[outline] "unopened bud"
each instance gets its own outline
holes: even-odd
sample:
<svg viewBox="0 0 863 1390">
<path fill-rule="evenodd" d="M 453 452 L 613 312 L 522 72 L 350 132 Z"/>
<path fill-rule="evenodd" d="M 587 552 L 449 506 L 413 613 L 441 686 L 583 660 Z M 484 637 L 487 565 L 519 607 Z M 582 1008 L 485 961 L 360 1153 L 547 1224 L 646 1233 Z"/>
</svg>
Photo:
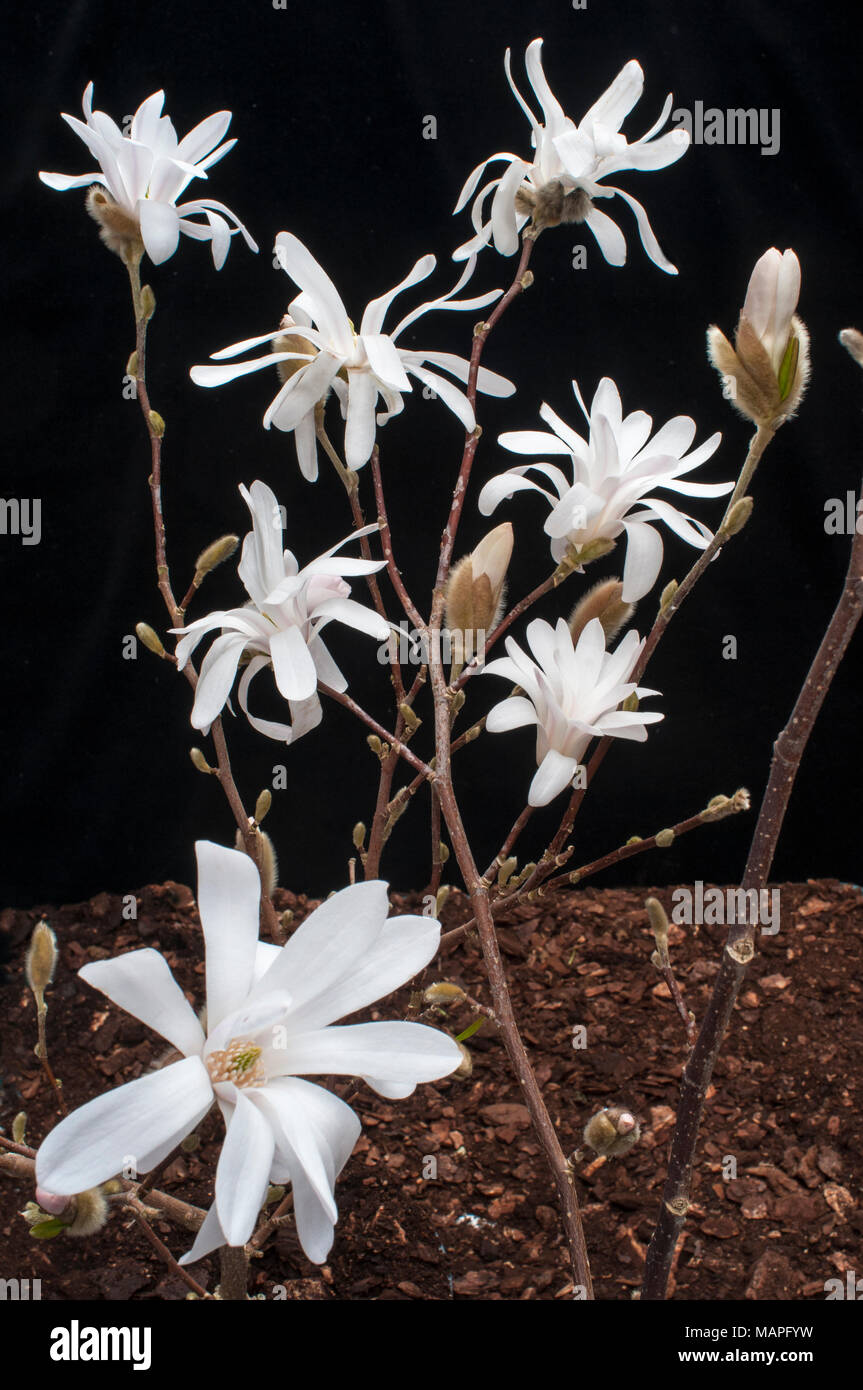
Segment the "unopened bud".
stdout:
<svg viewBox="0 0 863 1390">
<path fill-rule="evenodd" d="M 52 980 L 58 957 L 55 934 L 46 921 L 42 918 L 34 928 L 26 958 L 25 967 L 27 981 L 38 1003 L 42 1003 L 44 991 Z"/>
<path fill-rule="evenodd" d="M 406 703 L 402 703 L 399 707 L 399 713 L 401 714 L 406 730 L 410 733 L 415 732 L 423 721 L 416 714 L 412 707 Z"/>
<path fill-rule="evenodd" d="M 192 1132 L 183 1139 L 180 1146 L 183 1152 L 188 1153 L 195 1152 L 200 1146 L 200 1138 L 197 1132 Z"/>
<path fill-rule="evenodd" d="M 84 1237 L 92 1235 L 104 1227 L 108 1219 L 109 1207 L 101 1188 L 93 1188 L 73 1196 L 71 1210 L 64 1211 L 62 1218 L 67 1234 L 76 1237 Z"/>
<path fill-rule="evenodd" d="M 661 595 L 659 609 L 660 614 L 665 614 L 672 604 L 677 592 L 679 586 L 677 580 L 671 580 L 664 588 Z"/>
<path fill-rule="evenodd" d="M 215 775 L 217 770 L 208 763 L 201 749 L 197 747 L 192 747 L 189 751 L 189 755 L 192 762 L 196 769 L 203 773 Z"/>
<path fill-rule="evenodd" d="M 498 885 L 501 889 L 505 889 L 514 872 L 517 867 L 517 858 L 511 856 L 503 861 L 499 868 L 497 878 Z"/>
<path fill-rule="evenodd" d="M 149 284 L 145 284 L 141 289 L 140 294 L 140 302 L 141 316 L 145 321 L 149 321 L 155 312 L 156 306 L 156 302 L 154 292 Z"/>
<path fill-rule="evenodd" d="M 14 1118 L 12 1128 L 12 1135 L 13 1141 L 19 1144 L 23 1144 L 26 1135 L 27 1119 L 27 1115 L 25 1111 L 19 1111 Z"/>
<path fill-rule="evenodd" d="M 230 557 L 236 550 L 240 540 L 236 535 L 226 534 L 209 545 L 201 552 L 196 561 L 195 570 L 195 581 L 197 585 L 210 572 Z"/>
<path fill-rule="evenodd" d="M 136 218 L 113 200 L 101 186 L 95 185 L 89 190 L 86 201 L 86 209 L 99 226 L 100 236 L 106 246 L 125 261 L 132 262 L 140 259 L 144 251 L 139 224 Z"/>
<path fill-rule="evenodd" d="M 639 698 L 636 692 L 632 691 L 621 704 L 621 710 L 625 712 L 636 712 L 639 707 Z"/>
<path fill-rule="evenodd" d="M 442 885 L 438 890 L 436 897 L 435 910 L 435 916 L 439 919 L 444 906 L 451 892 L 451 885 Z"/>
<path fill-rule="evenodd" d="M 594 1151 L 606 1157 L 620 1156 L 631 1148 L 640 1137 L 640 1126 L 634 1115 L 623 1107 L 615 1106 L 600 1111 L 589 1120 L 584 1130 L 584 1141 Z"/>
<path fill-rule="evenodd" d="M 365 844 L 366 832 L 366 825 L 362 821 L 358 821 L 353 828 L 352 835 L 352 843 L 357 850 L 362 850 Z"/>
<path fill-rule="evenodd" d="M 668 848 L 673 842 L 675 838 L 675 833 L 673 829 L 668 828 L 662 830 L 656 834 L 655 841 L 658 848 Z"/>
<path fill-rule="evenodd" d="M 450 859 L 450 851 L 447 845 L 442 842 L 439 842 L 439 860 L 440 864 L 444 864 Z"/>
<path fill-rule="evenodd" d="M 839 334 L 839 340 L 856 362 L 863 368 L 863 335 L 856 328 L 845 328 Z"/>
<path fill-rule="evenodd" d="M 272 804 L 272 793 L 268 788 L 264 788 L 259 794 L 255 804 L 254 817 L 255 821 L 260 825 L 270 809 Z"/>
<path fill-rule="evenodd" d="M 138 355 L 136 350 L 133 350 L 128 359 L 126 367 L 126 375 L 133 377 L 137 377 L 138 369 Z"/>
<path fill-rule="evenodd" d="M 727 538 L 740 532 L 747 523 L 752 513 L 754 502 L 752 496 L 746 496 L 741 498 L 731 507 L 727 519 L 720 529 Z"/>
<path fill-rule="evenodd" d="M 151 409 L 148 413 L 148 419 L 152 432 L 156 437 L 161 438 L 164 436 L 166 426 L 163 417 L 156 411 Z"/>
<path fill-rule="evenodd" d="M 376 734 L 369 734 L 366 740 L 368 745 L 372 752 L 376 754 L 379 758 L 382 757 L 383 747 L 381 740 Z"/>
<path fill-rule="evenodd" d="M 462 1043 L 458 1041 L 457 1045 L 462 1055 L 462 1060 L 460 1064 L 450 1075 L 458 1079 L 467 1079 L 471 1076 L 473 1069 L 473 1063 L 471 1054 L 467 1047 Z"/>
<path fill-rule="evenodd" d="M 140 622 L 136 624 L 135 631 L 138 638 L 145 647 L 157 656 L 164 658 L 166 654 L 164 646 L 155 630 L 148 623 Z"/>
<path fill-rule="evenodd" d="M 594 617 L 599 619 L 606 636 L 607 645 L 631 619 L 635 611 L 634 605 L 622 602 L 623 584 L 618 578 L 611 578 L 597 583 L 582 597 L 573 610 L 568 622 L 574 645 L 586 626 Z"/>
<path fill-rule="evenodd" d="M 276 365 L 280 380 L 285 384 L 299 369 L 308 365 L 310 358 L 317 356 L 318 350 L 310 341 L 298 335 L 286 332 L 275 339 L 272 344 L 272 353 L 294 353 L 303 355 L 279 361 Z M 288 314 L 282 319 L 282 327 L 292 328 L 297 326 Z"/>
<path fill-rule="evenodd" d="M 660 965 L 665 966 L 669 965 L 668 944 L 668 919 L 662 904 L 655 897 L 651 897 L 646 900 L 645 905 L 656 942 Z"/>
<path fill-rule="evenodd" d="M 511 523 L 506 522 L 493 529 L 479 544 L 472 553 L 459 561 L 450 574 L 446 597 L 446 622 L 451 634 L 461 634 L 463 650 L 458 653 L 458 659 L 463 662 L 475 655 L 479 633 L 484 634 L 494 626 L 500 614 L 505 594 L 505 580 L 513 549 L 513 532 Z"/>
<path fill-rule="evenodd" d="M 426 1004 L 453 1005 L 464 1001 L 466 997 L 465 992 L 456 984 L 444 981 L 433 984 L 424 991 L 422 998 Z"/>
</svg>

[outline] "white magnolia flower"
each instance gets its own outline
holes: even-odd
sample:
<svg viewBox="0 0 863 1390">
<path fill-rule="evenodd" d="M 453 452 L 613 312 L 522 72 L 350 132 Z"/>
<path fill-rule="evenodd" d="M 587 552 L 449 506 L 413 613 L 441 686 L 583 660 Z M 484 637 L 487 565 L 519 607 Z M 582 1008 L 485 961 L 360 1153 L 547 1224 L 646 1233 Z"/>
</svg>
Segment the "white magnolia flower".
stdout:
<svg viewBox="0 0 863 1390">
<path fill-rule="evenodd" d="M 315 409 L 332 388 L 337 394 L 346 423 L 344 457 L 349 468 L 357 470 L 369 460 L 374 446 L 376 428 L 404 409 L 403 393 L 411 391 L 410 375 L 437 394 L 470 433 L 475 427 L 475 416 L 467 397 L 428 363 L 466 384 L 470 364 L 455 354 L 396 346 L 399 335 L 423 315 L 435 309 L 479 310 L 500 297 L 500 289 L 472 299 L 454 299 L 471 277 L 476 262 L 472 260 L 450 292 L 409 312 L 390 333 L 383 332 L 383 320 L 396 295 L 427 278 L 437 265 L 433 255 L 423 256 L 400 284 L 366 306 L 357 332 L 332 281 L 297 237 L 282 231 L 275 240 L 278 261 L 302 291 L 289 307 L 289 314 L 276 331 L 238 343 L 211 355 L 214 361 L 231 358 L 265 343 L 274 343 L 286 334 L 306 340 L 310 351 L 274 351 L 261 358 L 225 366 L 194 366 L 190 376 L 200 386 L 213 387 L 255 371 L 268 369 L 283 361 L 302 364 L 291 373 L 263 416 L 263 425 L 294 433 L 302 475 L 313 481 L 317 476 Z M 488 394 L 506 397 L 515 391 L 513 383 L 481 367 L 477 389 Z M 386 408 L 377 414 L 378 397 Z"/>
<path fill-rule="evenodd" d="M 645 76 L 638 62 L 632 59 L 624 66 L 608 90 L 594 104 L 578 124 L 566 116 L 546 81 L 541 60 L 542 39 L 535 39 L 527 48 L 525 62 L 529 80 L 542 112 L 542 122 L 534 114 L 517 89 L 510 73 L 510 50 L 506 50 L 505 69 L 510 86 L 531 126 L 534 155 L 528 160 L 507 152 L 496 153 L 477 167 L 466 182 L 455 210 L 458 214 L 476 192 L 471 214 L 476 234 L 453 254 L 456 260 L 471 256 L 492 241 L 499 252 L 511 256 L 518 248 L 518 234 L 530 215 L 524 205 L 535 205 L 537 197 L 555 183 L 561 186 L 564 195 L 582 193 L 576 204 L 577 213 L 556 220 L 584 220 L 590 228 L 606 261 L 614 265 L 625 264 L 626 240 L 614 221 L 595 206 L 593 199 L 620 196 L 635 213 L 640 238 L 649 258 L 662 269 L 676 275 L 676 269 L 662 253 L 642 205 L 624 189 L 600 182 L 624 170 L 648 171 L 664 168 L 679 159 L 689 146 L 689 133 L 678 127 L 656 138 L 671 112 L 673 97 L 669 94 L 656 123 L 640 138 L 630 144 L 619 128 L 642 94 Z M 489 164 L 503 160 L 507 168 L 476 193 L 478 185 Z M 485 221 L 485 202 L 492 193 L 490 217 Z"/>
<path fill-rule="evenodd" d="M 332 1093 L 299 1077 L 326 1074 L 359 1076 L 388 1099 L 407 1097 L 417 1084 L 448 1076 L 462 1061 L 458 1044 L 439 1030 L 402 1021 L 330 1026 L 388 994 L 425 967 L 439 947 L 440 923 L 424 916 L 388 917 L 387 884 L 375 881 L 347 887 L 317 907 L 282 948 L 258 941 L 260 882 L 256 867 L 245 854 L 202 841 L 196 845 L 199 873 L 198 902 L 206 947 L 206 1034 L 161 954 L 150 947 L 82 967 L 81 977 L 171 1043 L 184 1058 L 91 1101 L 62 1120 L 41 1144 L 35 1163 L 39 1188 L 70 1195 L 96 1186 L 122 1170 L 131 1157 L 139 1174 L 152 1169 L 198 1124 L 217 1099 L 227 1128 L 215 1178 L 215 1200 L 183 1264 L 197 1260 L 222 1244 L 243 1245 L 250 1237 L 270 1183 L 292 1183 L 298 1238 L 311 1261 L 322 1263 L 331 1247 L 337 1219 L 334 1183 L 353 1149 L 362 1127 L 354 1112 Z"/>
<path fill-rule="evenodd" d="M 626 712 L 617 707 L 634 692 L 639 698 L 659 693 L 627 682 L 645 644 L 634 631 L 627 632 L 613 653 L 606 652 L 604 629 L 597 617 L 585 626 L 574 648 L 568 624 L 561 617 L 555 628 L 540 618 L 528 624 L 527 639 L 536 661 L 527 656 L 512 638 L 505 639 L 509 656 L 490 661 L 483 673 L 502 676 L 520 687 L 524 694 L 513 695 L 491 709 L 485 725 L 490 732 L 501 732 L 531 724 L 537 724 L 536 760 L 539 768 L 531 783 L 528 800 L 531 806 L 546 805 L 573 781 L 580 762 L 591 739 L 608 735 L 643 742 L 647 738 L 646 724 L 659 721 L 665 716 L 656 712 Z"/>
<path fill-rule="evenodd" d="M 250 657 L 238 687 L 239 704 L 254 728 L 269 737 L 290 742 L 316 726 L 323 716 L 317 691 L 318 681 L 343 692 L 348 684 L 319 635 L 325 624 L 334 619 L 381 640 L 388 638 L 391 626 L 374 611 L 348 597 L 351 589 L 342 576 L 363 576 L 383 569 L 385 562 L 338 556 L 335 552 L 350 541 L 378 530 L 374 525 L 356 531 L 300 570 L 295 555 L 282 547 L 282 512 L 270 487 L 258 480 L 250 488 L 239 487 L 252 515 L 254 529 L 245 536 L 238 572 L 251 601 L 244 607 L 214 612 L 175 631 L 181 635 L 175 652 L 181 671 L 207 631 L 222 629 L 202 661 L 191 719 L 195 728 L 207 729 L 226 704 L 242 656 Z M 291 725 L 258 718 L 249 713 L 247 698 L 249 685 L 257 673 L 271 663 L 278 691 L 291 704 Z"/>
<path fill-rule="evenodd" d="M 687 496 L 718 497 L 731 491 L 734 483 L 704 484 L 680 480 L 714 454 L 722 436 L 718 431 L 689 454 L 697 426 L 689 416 L 674 417 L 651 438 L 652 418 L 641 410 L 623 417 L 619 391 L 611 378 L 601 379 L 588 414 L 576 381 L 571 384 L 589 426 L 589 440 L 585 440 L 543 403 L 539 414 L 554 432 L 529 431 L 505 433 L 498 438 L 502 446 L 521 454 L 570 455 L 574 478 L 571 484 L 559 467 L 545 462 L 516 467 L 490 480 L 481 491 L 478 508 L 486 516 L 517 490 L 534 490 L 546 497 L 552 509 L 543 529 L 551 538 L 551 555 L 559 563 L 568 554 L 577 561 L 579 551 L 599 540 L 612 542 L 625 530 L 628 541 L 623 577 L 623 602 L 635 602 L 650 590 L 659 574 L 663 553 L 662 539 L 651 523 L 661 521 L 688 543 L 704 550 L 713 535 L 705 525 L 664 500 L 648 494 L 659 488 Z M 545 475 L 553 491 L 524 476 L 531 468 Z"/>
<path fill-rule="evenodd" d="M 177 249 L 180 231 L 197 240 L 211 240 L 214 264 L 219 270 L 227 257 L 231 236 L 239 232 L 254 252 L 259 248 L 229 208 L 208 197 L 177 204 L 177 200 L 194 177 L 207 179 L 207 170 L 235 145 L 235 139 L 219 144 L 231 121 L 231 113 L 225 110 L 208 117 L 180 141 L 169 117 L 161 115 L 165 92 L 157 91 L 141 104 L 134 116 L 127 136 L 105 112 L 92 110 L 93 82 L 86 87 L 83 98 L 84 122 L 63 112 L 63 119 L 79 135 L 100 166 L 97 171 L 75 176 L 40 171 L 39 178 L 51 188 L 62 191 L 95 183 L 105 186 L 116 205 L 140 226 L 140 237 L 151 260 L 157 264 L 167 260 Z"/>
</svg>

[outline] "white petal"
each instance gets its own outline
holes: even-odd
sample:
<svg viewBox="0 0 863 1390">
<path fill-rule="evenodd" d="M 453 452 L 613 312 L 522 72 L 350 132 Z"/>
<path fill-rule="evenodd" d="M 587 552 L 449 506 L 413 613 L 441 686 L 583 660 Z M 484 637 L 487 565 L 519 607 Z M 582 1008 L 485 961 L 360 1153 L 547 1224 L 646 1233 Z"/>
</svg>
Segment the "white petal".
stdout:
<svg viewBox="0 0 863 1390">
<path fill-rule="evenodd" d="M 567 786 L 572 782 L 578 765 L 576 758 L 564 756 L 552 748 L 545 756 L 531 783 L 528 799 L 529 804 L 536 807 L 546 805 L 552 800 Z"/>
<path fill-rule="evenodd" d="M 623 234 L 611 218 L 594 206 L 585 219 L 596 239 L 605 260 L 615 266 L 622 266 L 626 260 L 626 242 Z"/>
<path fill-rule="evenodd" d="M 154 264 L 160 264 L 172 256 L 176 250 L 179 239 L 179 218 L 176 208 L 169 204 L 143 198 L 137 202 L 137 210 L 143 242 L 148 255 Z"/>
<path fill-rule="evenodd" d="M 361 370 L 348 370 L 348 402 L 345 438 L 345 462 L 350 469 L 357 470 L 367 462 L 373 450 L 376 430 L 375 409 L 378 387 L 370 372 Z"/>
<path fill-rule="evenodd" d="M 197 901 L 206 943 L 207 1021 L 210 1035 L 225 1016 L 237 1009 L 244 1001 L 252 986 L 259 927 L 260 877 L 253 861 L 245 853 L 220 846 L 208 841 L 198 841 L 195 846 L 198 866 L 198 884 Z"/>
<path fill-rule="evenodd" d="M 221 1153 L 216 1173 L 215 1192 L 217 1212 L 228 1245 L 243 1246 L 251 1235 L 259 1212 L 266 1196 L 275 1149 L 275 1140 L 272 1128 L 262 1111 L 240 1090 Z"/>
<path fill-rule="evenodd" d="M 61 1121 L 44 1140 L 35 1159 L 38 1185 L 62 1194 L 75 1194 L 100 1184 L 121 1171 L 127 1159 L 136 1161 L 152 1151 L 157 1144 L 173 1146 L 189 1133 L 208 1111 L 214 1099 L 209 1074 L 197 1055 L 141 1077 L 85 1104 Z"/>
<path fill-rule="evenodd" d="M 171 1043 L 186 1056 L 200 1054 L 204 1043 L 204 1034 L 196 1015 L 176 981 L 164 957 L 153 948 L 142 948 L 112 959 L 88 963 L 79 970 L 80 977 Z"/>
<path fill-rule="evenodd" d="M 626 603 L 637 602 L 653 587 L 662 564 L 663 548 L 661 536 L 653 527 L 645 523 L 631 521 L 624 523 L 627 536 L 627 547 L 623 578 L 622 600 Z"/>
<path fill-rule="evenodd" d="M 450 1074 L 461 1062 L 461 1052 L 451 1037 L 438 1030 L 418 1024 L 399 1022 L 381 1022 L 332 1027 L 288 1036 L 285 1049 L 272 1053 L 268 1064 L 273 1072 L 284 1075 L 309 1075 L 320 1074 L 384 1076 L 394 1081 L 419 1082 L 435 1080 Z"/>
<path fill-rule="evenodd" d="M 198 1261 L 225 1244 L 226 1239 L 219 1222 L 215 1201 L 213 1202 L 197 1234 L 191 1249 L 179 1259 L 178 1263 L 184 1266 Z"/>
<path fill-rule="evenodd" d="M 208 728 L 223 709 L 234 681 L 240 657 L 248 639 L 246 635 L 232 632 L 222 635 L 213 642 L 202 664 L 197 685 L 191 720 L 193 727 L 200 729 Z"/>
<path fill-rule="evenodd" d="M 536 710 L 529 700 L 519 696 L 512 696 L 490 709 L 486 722 L 486 727 L 489 732 L 504 732 L 538 722 Z"/>
<path fill-rule="evenodd" d="M 314 662 L 300 628 L 292 625 L 275 633 L 270 640 L 270 649 L 276 683 L 280 693 L 285 699 L 301 701 L 309 698 L 315 693 L 317 686 L 317 674 Z"/>
</svg>

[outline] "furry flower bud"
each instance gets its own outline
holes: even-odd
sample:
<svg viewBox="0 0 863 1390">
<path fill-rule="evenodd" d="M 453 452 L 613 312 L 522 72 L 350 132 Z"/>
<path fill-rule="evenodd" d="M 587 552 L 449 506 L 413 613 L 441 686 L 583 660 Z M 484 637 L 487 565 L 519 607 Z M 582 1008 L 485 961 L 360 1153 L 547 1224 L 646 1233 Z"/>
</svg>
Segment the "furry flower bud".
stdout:
<svg viewBox="0 0 863 1390">
<path fill-rule="evenodd" d="M 805 390 L 810 371 L 808 331 L 795 313 L 799 296 L 801 278 L 799 261 L 792 250 L 781 253 L 773 247 L 759 259 L 752 273 L 732 346 L 718 327 L 712 325 L 708 331 L 708 357 L 723 377 L 725 393 L 742 415 L 757 425 L 774 429 L 795 414 Z"/>
<path fill-rule="evenodd" d="M 446 624 L 453 634 L 459 634 L 463 644 L 463 653 L 459 652 L 459 659 L 468 660 L 476 653 L 479 636 L 494 627 L 502 608 L 505 592 L 505 580 L 513 549 L 513 529 L 509 522 L 496 526 L 479 544 L 472 553 L 461 560 L 452 571 L 447 588 Z"/>
<path fill-rule="evenodd" d="M 44 991 L 52 981 L 58 955 L 55 934 L 46 921 L 41 919 L 34 929 L 26 958 L 25 968 L 27 981 L 37 1001 L 41 1001 Z"/>
<path fill-rule="evenodd" d="M 615 577 L 599 582 L 590 588 L 575 606 L 569 620 L 573 641 L 577 641 L 589 621 L 595 617 L 599 619 L 605 633 L 607 643 L 613 640 L 634 615 L 635 605 L 622 602 L 623 583 Z"/>
<path fill-rule="evenodd" d="M 616 1106 L 597 1112 L 588 1122 L 584 1131 L 584 1141 L 592 1150 L 605 1157 L 619 1156 L 626 1152 L 636 1143 L 640 1136 L 640 1126 L 634 1115 L 627 1108 Z"/>
</svg>

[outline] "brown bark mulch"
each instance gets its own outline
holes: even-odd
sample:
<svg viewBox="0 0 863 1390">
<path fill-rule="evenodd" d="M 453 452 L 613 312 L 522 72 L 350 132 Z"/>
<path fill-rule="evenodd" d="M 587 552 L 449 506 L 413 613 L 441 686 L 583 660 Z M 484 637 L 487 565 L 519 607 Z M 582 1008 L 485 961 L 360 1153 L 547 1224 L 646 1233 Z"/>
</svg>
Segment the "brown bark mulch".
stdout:
<svg viewBox="0 0 863 1390">
<path fill-rule="evenodd" d="M 675 1268 L 675 1299 L 825 1299 L 824 1282 L 860 1265 L 863 1151 L 863 891 L 828 880 L 781 886 L 781 931 L 762 937 L 716 1070 L 698 1152 L 691 1211 Z M 252 1294 L 303 1299 L 566 1299 L 573 1291 L 550 1179 L 495 1025 L 487 1022 L 470 1040 L 473 1075 L 422 1087 L 407 1101 L 387 1102 L 363 1087 L 353 1100 L 364 1130 L 337 1188 L 340 1217 L 331 1258 L 322 1269 L 307 1262 L 289 1220 L 253 1268 Z M 682 1024 L 650 958 L 653 944 L 643 906 L 647 889 L 586 889 L 513 910 L 500 920 L 499 934 L 517 1015 L 566 1153 L 578 1147 L 584 1123 L 597 1108 L 623 1102 L 640 1117 L 643 1138 L 626 1156 L 608 1162 L 588 1153 L 575 1166 L 597 1298 L 628 1301 L 637 1289 L 660 1195 L 685 1048 Z M 203 944 L 191 890 L 169 882 L 140 891 L 135 922 L 123 920 L 121 898 L 108 895 L 45 913 L 57 933 L 62 956 L 49 997 L 48 1034 L 52 1064 L 72 1108 L 160 1063 L 166 1045 L 75 977 L 83 963 L 144 945 L 160 948 L 196 1005 L 203 1003 Z M 130 1219 L 115 1211 L 109 1226 L 93 1238 L 35 1241 L 18 1213 L 33 1193 L 0 1176 L 1 1275 L 41 1279 L 42 1299 L 183 1299 L 188 1290 L 159 1260 Z M 0 1124 L 9 1136 L 16 1112 L 28 1112 L 27 1142 L 35 1146 L 56 1120 L 56 1107 L 34 1055 L 35 1010 L 22 973 L 25 947 L 40 912 L 6 910 L 0 920 L 12 957 L 1 992 Z M 689 1007 L 701 1018 L 723 946 L 723 926 L 671 927 L 672 961 Z M 200 1147 L 174 1160 L 158 1187 L 206 1208 L 222 1130 L 213 1112 L 200 1126 Z M 451 979 L 488 1002 L 478 945 L 470 941 L 456 945 L 424 980 Z M 454 892 L 443 911 L 447 929 L 469 916 L 465 897 Z M 472 1021 L 472 1009 L 466 1003 L 435 1021 L 458 1033 Z M 410 988 L 363 1017 L 398 1017 L 410 997 Z M 293 909 L 298 922 L 314 903 L 279 889 L 276 906 Z M 188 1247 L 188 1236 L 167 1223 L 157 1232 L 177 1256 Z M 218 1282 L 217 1261 L 211 1258 L 192 1271 L 206 1288 Z M 393 897 L 398 910 L 417 910 L 417 899 Z M 653 890 L 670 910 L 672 889 Z"/>
</svg>

